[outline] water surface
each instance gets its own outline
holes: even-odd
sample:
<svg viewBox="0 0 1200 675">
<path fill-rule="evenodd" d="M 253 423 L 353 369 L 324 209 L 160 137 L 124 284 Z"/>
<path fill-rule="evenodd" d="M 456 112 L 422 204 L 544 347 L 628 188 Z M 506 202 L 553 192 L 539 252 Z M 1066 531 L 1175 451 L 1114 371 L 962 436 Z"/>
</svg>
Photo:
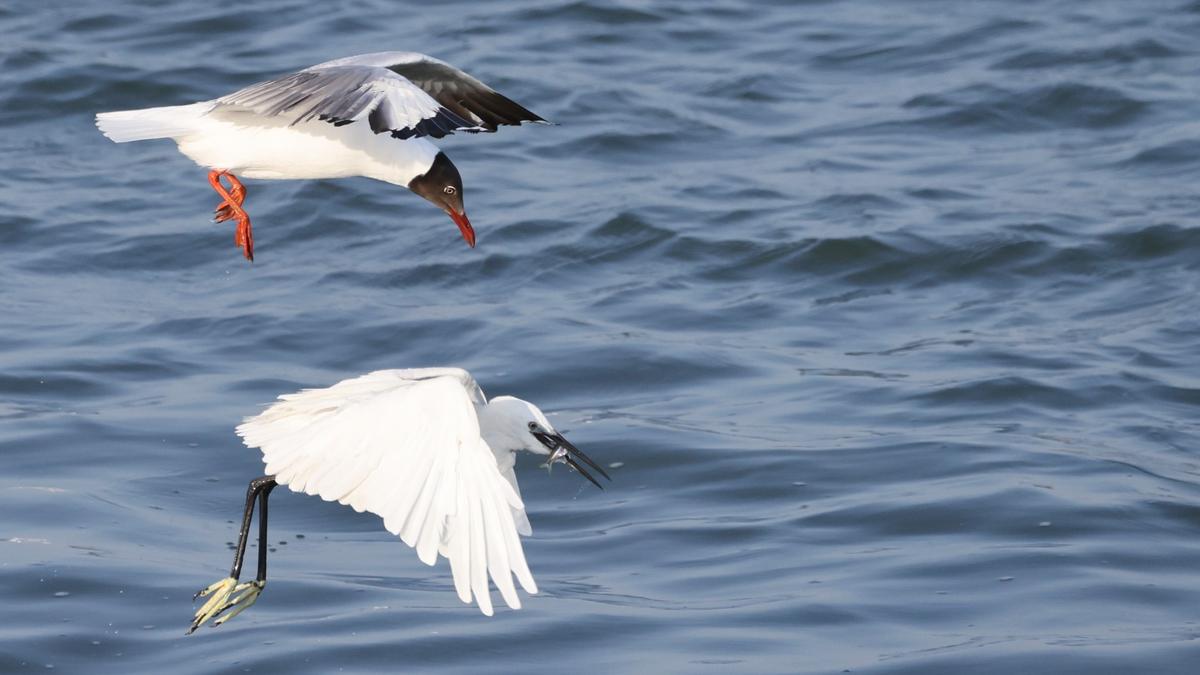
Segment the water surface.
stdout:
<svg viewBox="0 0 1200 675">
<path fill-rule="evenodd" d="M 377 2 L 17 3 L 0 11 L 0 576 L 0 672 L 436 672 L 1191 673 L 1200 654 L 1199 369 L 1200 2 L 540 2 L 409 4 Z M 519 465 L 535 533 L 525 548 L 542 593 L 490 619 L 457 601 L 446 565 L 428 569 L 368 515 L 283 491 L 273 499 L 271 581 L 259 603 L 229 625 L 184 637 L 194 591 L 226 573 L 244 486 L 262 467 L 231 429 L 278 394 L 386 367 L 466 366 L 489 392 L 533 399 L 592 457 L 620 465 L 603 493 L 563 470 L 546 477 L 531 457 Z M 421 50 L 459 65 L 557 124 L 441 142 L 462 172 L 480 246 L 467 250 L 449 219 L 405 190 L 363 179 L 249 184 L 258 260 L 249 265 L 232 245 L 232 228 L 207 221 L 215 200 L 201 171 L 166 142 L 112 145 L 91 126 L 94 111 L 191 102 L 329 58 L 382 49 Z"/>
</svg>

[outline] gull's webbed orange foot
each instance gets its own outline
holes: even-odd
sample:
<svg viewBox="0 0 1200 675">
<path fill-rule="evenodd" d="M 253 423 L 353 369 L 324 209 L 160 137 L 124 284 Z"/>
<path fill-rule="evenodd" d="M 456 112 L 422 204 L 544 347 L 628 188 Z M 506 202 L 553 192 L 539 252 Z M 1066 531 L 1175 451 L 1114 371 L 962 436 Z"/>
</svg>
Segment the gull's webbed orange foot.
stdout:
<svg viewBox="0 0 1200 675">
<path fill-rule="evenodd" d="M 238 218 L 238 225 L 235 234 L 235 245 L 242 247 L 245 256 L 248 260 L 253 261 L 253 238 L 251 224 L 249 217 L 243 211 Z"/>
</svg>

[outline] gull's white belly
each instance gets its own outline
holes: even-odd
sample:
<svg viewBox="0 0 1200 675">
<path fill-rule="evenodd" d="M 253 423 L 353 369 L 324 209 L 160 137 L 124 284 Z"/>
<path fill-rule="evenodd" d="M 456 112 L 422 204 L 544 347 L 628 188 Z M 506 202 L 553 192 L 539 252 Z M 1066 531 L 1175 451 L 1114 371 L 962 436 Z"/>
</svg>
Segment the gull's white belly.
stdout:
<svg viewBox="0 0 1200 675">
<path fill-rule="evenodd" d="M 315 121 L 294 125 L 264 123 L 260 117 L 251 125 L 240 124 L 216 115 L 209 115 L 197 120 L 195 132 L 175 138 L 181 152 L 197 163 L 210 169 L 227 170 L 237 175 L 253 179 L 319 179 L 361 175 L 403 185 L 427 170 L 438 149 L 423 139 L 397 140 L 386 134 L 376 135 L 363 122 L 337 128 L 325 122 Z"/>
</svg>

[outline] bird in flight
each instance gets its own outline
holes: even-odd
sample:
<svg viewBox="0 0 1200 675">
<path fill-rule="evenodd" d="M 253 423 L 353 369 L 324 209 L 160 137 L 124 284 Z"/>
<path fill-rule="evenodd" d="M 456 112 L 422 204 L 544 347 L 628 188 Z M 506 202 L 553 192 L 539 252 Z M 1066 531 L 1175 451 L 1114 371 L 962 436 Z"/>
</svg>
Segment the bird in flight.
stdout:
<svg viewBox="0 0 1200 675">
<path fill-rule="evenodd" d="M 538 592 L 518 536 L 532 534 L 515 473 L 515 454 L 518 449 L 548 456 L 548 466 L 562 461 L 598 487 L 603 487 L 584 465 L 611 481 L 600 466 L 562 436 L 535 405 L 507 395 L 487 399 L 469 372 L 454 367 L 377 371 L 324 388 L 284 395 L 261 414 L 246 419 L 236 430 L 248 447 L 261 449 L 267 475 L 250 482 L 231 574 L 195 594 L 208 599 L 195 613 L 189 634 L 208 621 L 219 626 L 255 603 L 266 583 L 267 503 L 271 490 L 279 485 L 381 516 L 385 528 L 415 550 L 420 561 L 433 566 L 439 555 L 448 559 L 455 589 L 464 603 L 476 602 L 483 615 L 493 615 L 488 577 L 511 609 L 522 607 L 512 577 L 530 594 Z M 259 506 L 258 574 L 253 582 L 238 582 L 255 504 Z"/>
<path fill-rule="evenodd" d="M 455 132 L 495 132 L 499 126 L 546 120 L 464 72 L 436 58 L 413 52 L 380 52 L 329 61 L 210 100 L 186 105 L 100 113 L 95 118 L 100 132 L 117 143 L 170 137 L 184 155 L 209 170 L 208 181 L 221 199 L 214 213 L 217 223 L 237 219 L 235 240 L 247 259 L 253 261 L 253 238 L 250 219 L 243 207 L 247 190 L 237 176 L 253 179 L 315 179 L 363 176 L 406 187 L 448 213 L 471 248 L 476 236 L 464 208 L 462 179 L 456 167 L 431 141 Z"/>
</svg>

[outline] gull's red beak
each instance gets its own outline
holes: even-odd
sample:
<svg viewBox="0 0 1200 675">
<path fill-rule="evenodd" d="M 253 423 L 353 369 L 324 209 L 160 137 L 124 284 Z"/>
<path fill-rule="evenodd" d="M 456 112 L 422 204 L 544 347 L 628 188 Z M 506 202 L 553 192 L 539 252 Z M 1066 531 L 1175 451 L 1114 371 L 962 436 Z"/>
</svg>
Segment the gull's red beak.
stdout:
<svg viewBox="0 0 1200 675">
<path fill-rule="evenodd" d="M 465 212 L 461 213 L 457 213 L 452 210 L 448 210 L 447 212 L 459 228 L 463 238 L 470 247 L 475 248 L 476 237 L 474 230 Z"/>
</svg>

